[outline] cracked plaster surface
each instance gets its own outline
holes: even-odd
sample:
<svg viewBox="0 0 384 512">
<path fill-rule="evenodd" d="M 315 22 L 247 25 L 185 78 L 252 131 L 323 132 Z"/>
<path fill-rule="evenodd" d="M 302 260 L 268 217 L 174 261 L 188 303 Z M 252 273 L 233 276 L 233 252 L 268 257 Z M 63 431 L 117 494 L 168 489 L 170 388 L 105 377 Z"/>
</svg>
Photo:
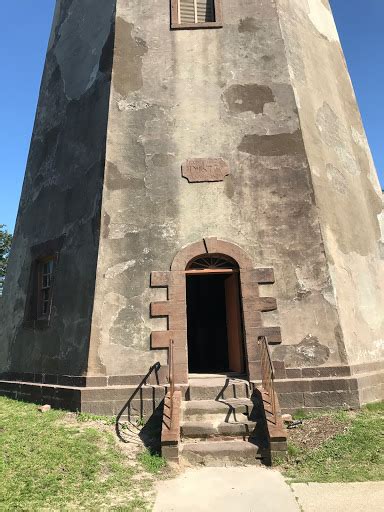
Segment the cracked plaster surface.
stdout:
<svg viewBox="0 0 384 512">
<path fill-rule="evenodd" d="M 377 349 L 384 334 L 384 327 L 381 320 L 384 309 L 384 268 L 380 253 L 380 228 L 379 224 L 383 209 L 379 182 L 362 124 L 353 89 L 327 3 L 317 0 L 303 2 L 279 0 L 278 5 L 282 32 L 287 50 L 288 62 L 298 106 L 305 146 L 311 170 L 315 196 L 325 248 L 349 362 L 356 363 L 383 358 L 383 353 Z M 325 77 L 339 77 L 336 82 Z M 292 10 L 292 3 L 297 7 Z"/>
</svg>

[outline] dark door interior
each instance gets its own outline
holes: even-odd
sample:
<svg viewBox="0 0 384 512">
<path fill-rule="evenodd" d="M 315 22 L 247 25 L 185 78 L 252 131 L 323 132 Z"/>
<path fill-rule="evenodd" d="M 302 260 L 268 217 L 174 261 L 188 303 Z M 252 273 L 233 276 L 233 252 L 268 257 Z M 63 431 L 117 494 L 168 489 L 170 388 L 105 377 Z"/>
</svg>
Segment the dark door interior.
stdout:
<svg viewBox="0 0 384 512">
<path fill-rule="evenodd" d="M 189 373 L 221 373 L 233 371 L 242 372 L 244 368 L 243 359 L 241 324 L 240 303 L 238 295 L 237 276 L 222 274 L 199 274 L 187 276 L 187 307 L 188 329 L 188 349 Z"/>
</svg>

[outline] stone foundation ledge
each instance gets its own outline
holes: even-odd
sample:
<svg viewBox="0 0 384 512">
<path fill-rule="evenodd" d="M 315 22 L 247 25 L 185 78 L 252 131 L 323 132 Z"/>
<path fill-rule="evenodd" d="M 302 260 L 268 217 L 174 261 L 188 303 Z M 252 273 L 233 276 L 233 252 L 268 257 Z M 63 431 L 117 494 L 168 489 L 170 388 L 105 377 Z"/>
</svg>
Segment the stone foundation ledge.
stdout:
<svg viewBox="0 0 384 512">
<path fill-rule="evenodd" d="M 283 361 L 274 361 L 273 362 L 275 373 L 277 379 L 304 379 L 315 378 L 338 377 L 347 377 L 359 374 L 365 374 L 375 372 L 380 372 L 384 371 L 384 361 L 374 361 L 366 363 L 347 365 L 343 365 L 339 366 L 335 365 L 331 366 L 309 367 L 296 368 L 286 367 Z"/>
<path fill-rule="evenodd" d="M 64 386 L 1 380 L 0 385 L 0 395 L 22 401 L 35 403 L 40 405 L 48 404 L 55 408 L 76 412 L 82 412 L 100 415 L 114 416 L 122 413 L 123 417 L 140 417 L 149 418 L 160 405 L 164 399 L 166 391 L 165 386 L 157 385 L 143 385 L 135 395 L 138 386 L 92 387 L 85 387 Z"/>
<path fill-rule="evenodd" d="M 278 395 L 281 408 L 283 413 L 293 413 L 300 409 L 311 411 L 322 411 L 334 408 L 344 408 L 357 409 L 366 404 L 384 399 L 384 370 L 378 370 L 367 373 L 354 374 L 344 377 L 336 377 L 285 379 L 277 379 L 275 382 L 275 388 Z"/>
<path fill-rule="evenodd" d="M 143 380 L 143 375 L 126 375 L 94 376 L 90 375 L 84 376 L 37 373 L 15 372 L 4 372 L 0 374 L 0 381 L 13 381 L 29 383 L 75 387 L 105 387 L 138 385 Z M 168 370 L 168 366 L 161 366 L 159 370 L 151 374 L 147 380 L 147 384 L 164 384 L 167 382 Z"/>
</svg>

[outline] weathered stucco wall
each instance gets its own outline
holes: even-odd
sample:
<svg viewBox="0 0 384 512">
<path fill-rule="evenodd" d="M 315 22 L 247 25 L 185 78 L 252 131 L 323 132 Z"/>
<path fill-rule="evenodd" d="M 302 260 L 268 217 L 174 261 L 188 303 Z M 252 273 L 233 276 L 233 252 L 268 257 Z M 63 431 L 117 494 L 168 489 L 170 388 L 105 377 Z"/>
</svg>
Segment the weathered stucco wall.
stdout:
<svg viewBox="0 0 384 512">
<path fill-rule="evenodd" d="M 263 294 L 277 298 L 278 312 L 263 313 L 265 327 L 281 325 L 283 344 L 274 348 L 273 357 L 290 368 L 354 364 L 382 359 L 384 295 L 384 226 L 380 232 L 379 219 L 384 222 L 381 192 L 327 0 L 275 0 L 223 2 L 224 27 L 220 29 L 171 31 L 169 2 L 162 0 L 116 0 L 95 3 L 91 0 L 60 0 L 57 4 L 5 290 L 1 305 L 3 320 L 0 336 L 0 371 L 81 375 L 143 375 L 154 361 L 166 362 L 166 351 L 150 351 L 150 331 L 166 330 L 166 320 L 150 318 L 149 303 L 167 298 L 165 289 L 150 289 L 150 272 L 168 270 L 174 257 L 182 247 L 211 236 L 242 246 L 256 267 L 274 267 L 276 285 L 263 287 Z M 51 325 L 47 330 L 28 330 L 23 324 L 31 265 L 31 247 L 62 237 L 63 242 L 56 277 Z M 189 158 L 224 158 L 231 170 L 222 182 L 190 183 L 181 175 L 181 165 Z"/>
<path fill-rule="evenodd" d="M 59 0 L 56 6 L 55 17 L 49 45 L 37 112 L 3 298 L 3 318 L 0 331 L 0 371 L 80 375 L 87 367 L 90 328 L 98 247 L 101 198 L 105 157 L 105 145 L 113 48 L 115 0 L 104 0 L 96 6 L 92 0 Z M 64 236 L 55 281 L 51 326 L 45 330 L 31 329 L 23 326 L 31 268 L 31 247 Z"/>
<path fill-rule="evenodd" d="M 174 256 L 183 246 L 210 236 L 234 242 L 247 251 L 256 267 L 274 266 L 277 283 L 265 293 L 277 297 L 279 316 L 275 313 L 263 314 L 267 325 L 281 324 L 284 345 L 275 349 L 274 357 L 292 367 L 340 364 L 346 362 L 345 353 L 315 205 L 309 169 L 275 4 L 273 0 L 224 2 L 224 29 L 169 31 L 169 3 L 162 0 L 118 0 L 117 5 L 115 54 L 108 129 L 107 156 L 102 212 L 102 224 L 89 367 L 90 374 L 143 374 L 154 360 L 165 360 L 166 354 L 150 350 L 150 331 L 166 329 L 165 320 L 149 318 L 150 301 L 165 299 L 165 291 L 150 289 L 150 271 L 168 270 Z M 181 165 L 187 158 L 222 157 L 229 162 L 231 173 L 223 182 L 191 184 L 181 176 Z"/>
<path fill-rule="evenodd" d="M 382 194 L 363 126 L 331 11 L 327 0 L 278 0 L 279 15 L 286 48 L 290 75 L 294 88 L 305 145 L 309 161 L 323 238 L 349 363 L 356 364 L 384 359 L 384 261 L 379 221 L 383 216 Z"/>
</svg>

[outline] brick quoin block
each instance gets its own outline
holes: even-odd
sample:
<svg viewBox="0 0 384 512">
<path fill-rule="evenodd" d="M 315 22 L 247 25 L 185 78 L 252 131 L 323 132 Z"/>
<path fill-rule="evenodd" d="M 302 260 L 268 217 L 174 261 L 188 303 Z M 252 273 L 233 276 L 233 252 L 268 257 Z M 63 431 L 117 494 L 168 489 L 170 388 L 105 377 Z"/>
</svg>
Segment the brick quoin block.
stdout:
<svg viewBox="0 0 384 512">
<path fill-rule="evenodd" d="M 150 281 L 151 287 L 167 287 L 169 284 L 170 276 L 170 272 L 168 271 L 152 271 L 150 277 Z"/>
<path fill-rule="evenodd" d="M 263 312 L 272 311 L 277 309 L 277 302 L 275 298 L 269 297 L 259 297 L 255 302 L 256 309 Z"/>
<path fill-rule="evenodd" d="M 173 285 L 168 288 L 168 300 L 174 302 L 185 302 L 186 300 L 186 286 L 184 285 Z"/>
<path fill-rule="evenodd" d="M 172 332 L 170 331 L 153 331 L 151 334 L 151 348 L 154 349 L 168 348 L 170 343 L 170 341 L 172 338 Z"/>
<path fill-rule="evenodd" d="M 150 306 L 150 312 L 152 317 L 160 317 L 169 316 L 172 310 L 172 304 L 168 301 L 162 301 L 158 302 L 152 302 Z"/>
</svg>

